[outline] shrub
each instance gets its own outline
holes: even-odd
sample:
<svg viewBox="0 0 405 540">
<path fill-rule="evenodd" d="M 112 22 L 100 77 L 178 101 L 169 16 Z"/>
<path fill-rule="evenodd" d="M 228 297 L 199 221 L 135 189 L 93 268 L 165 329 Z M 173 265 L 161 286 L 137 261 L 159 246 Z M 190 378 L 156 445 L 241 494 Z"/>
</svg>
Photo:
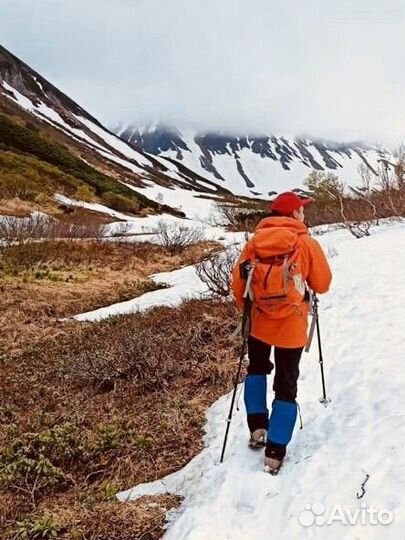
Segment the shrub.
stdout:
<svg viewBox="0 0 405 540">
<path fill-rule="evenodd" d="M 63 172 L 55 166 L 40 160 L 34 156 L 18 154 L 10 151 L 0 153 L 0 198 L 6 199 L 17 197 L 23 200 L 34 201 L 38 200 L 42 197 L 48 198 L 52 198 L 54 193 L 58 190 L 70 195 L 74 195 L 76 190 L 87 186 L 82 181 L 69 174 Z"/>
<path fill-rule="evenodd" d="M 50 539 L 57 538 L 60 528 L 51 514 L 45 511 L 44 513 L 31 515 L 29 518 L 17 522 L 14 528 L 14 537 L 16 540 L 20 539 L 25 540 Z"/>
<path fill-rule="evenodd" d="M 207 285 L 209 290 L 212 295 L 227 298 L 231 293 L 231 278 L 232 270 L 239 255 L 240 251 L 236 246 L 225 251 L 210 254 L 196 265 L 196 271 L 199 278 Z"/>
<path fill-rule="evenodd" d="M 0 221 L 0 239 L 5 244 L 24 244 L 31 240 L 40 239 L 45 237 L 49 237 L 54 226 L 54 220 L 48 216 L 41 214 L 34 214 L 27 218 L 18 218 L 11 216 L 3 217 Z"/>
<path fill-rule="evenodd" d="M 234 202 L 222 202 L 216 204 L 216 214 L 210 218 L 210 224 L 214 226 L 223 226 L 232 231 L 246 231 L 253 232 L 260 220 L 268 216 L 267 202 L 261 201 L 236 201 Z"/>
<path fill-rule="evenodd" d="M 89 202 L 94 201 L 95 195 L 95 189 L 90 186 L 83 184 L 77 188 L 75 195 L 75 198 L 81 201 L 85 201 Z"/>
<path fill-rule="evenodd" d="M 140 206 L 137 202 L 129 198 L 122 195 L 111 192 L 107 192 L 102 194 L 101 198 L 103 203 L 115 210 L 126 213 L 131 213 L 135 214 L 139 212 Z"/>
<path fill-rule="evenodd" d="M 218 324 L 222 324 L 221 331 L 222 340 L 231 340 L 231 331 L 228 335 L 227 326 L 237 327 L 237 318 L 232 319 L 231 314 L 236 314 L 233 305 L 216 306 L 212 302 L 190 301 L 183 307 L 177 309 L 169 308 L 160 308 L 148 313 L 136 315 L 136 325 L 132 324 L 132 316 L 109 319 L 98 327 L 98 333 L 94 332 L 85 339 L 91 339 L 84 352 L 81 345 L 77 353 L 72 351 L 72 356 L 65 368 L 69 377 L 84 387 L 92 387 L 97 391 L 105 392 L 115 390 L 122 384 L 133 384 L 140 393 L 167 389 L 171 380 L 184 376 L 189 376 L 196 369 L 196 375 L 205 370 L 203 365 L 212 362 L 219 367 L 217 355 L 219 350 Z M 212 311 L 215 315 L 216 308 L 226 315 L 227 319 L 214 316 L 206 315 Z M 204 375 L 209 377 L 209 368 Z"/>
<path fill-rule="evenodd" d="M 202 229 L 195 227 L 187 227 L 183 225 L 175 223 L 168 223 L 164 221 L 160 221 L 152 232 L 156 235 L 159 242 L 167 251 L 171 255 L 181 254 L 186 248 L 195 244 L 203 240 L 204 237 Z"/>
<path fill-rule="evenodd" d="M 33 507 L 36 506 L 38 497 L 42 496 L 46 493 L 60 487 L 66 485 L 67 479 L 62 469 L 56 466 L 46 457 L 40 454 L 31 457 L 33 451 L 29 446 L 25 447 L 22 443 L 14 442 L 12 454 L 8 448 L 2 449 L 0 456 L 0 489 L 14 491 L 18 493 L 23 492 L 29 499 Z"/>
<path fill-rule="evenodd" d="M 53 468 L 50 477 L 40 476 L 41 484 L 36 484 L 33 502 L 41 509 L 48 508 L 60 538 L 129 539 L 141 537 L 164 520 L 165 511 L 159 511 L 154 522 L 151 515 L 161 504 L 147 505 L 137 512 L 139 501 L 129 506 L 110 501 L 117 491 L 138 483 L 155 480 L 183 467 L 201 448 L 205 409 L 217 398 L 232 387 L 239 340 L 232 336 L 237 326 L 237 313 L 231 302 L 200 301 L 192 300 L 175 309 L 166 307 L 132 315 L 122 316 L 90 325 L 74 325 L 73 331 L 54 340 L 44 340 L 15 363 L 15 374 L 8 365 L 0 384 L 2 407 L 0 411 L 6 425 L 13 423 L 2 436 L 2 446 L 9 450 L 0 460 L 5 466 L 22 457 L 38 462 L 41 455 L 65 476 L 60 478 Z M 34 535 L 33 524 L 41 521 L 42 515 L 26 516 L 32 505 L 31 491 L 35 484 L 35 474 L 14 478 L 14 488 L 8 483 L 8 494 L 0 493 L 0 523 L 24 521 L 22 529 Z M 86 363 L 91 355 L 105 356 L 100 370 L 102 377 L 91 371 Z M 93 382 L 110 380 L 114 391 L 102 394 L 92 391 Z M 44 483 L 56 478 L 57 484 Z M 3 407 L 15 404 L 15 410 Z M 60 418 L 72 418 L 69 423 Z"/>
<path fill-rule="evenodd" d="M 98 391 L 112 391 L 117 380 L 128 378 L 128 370 L 126 364 L 120 361 L 114 353 L 107 350 L 101 349 L 93 351 L 86 351 L 79 355 L 72 363 L 69 371 L 78 381 L 93 387 Z"/>
<path fill-rule="evenodd" d="M 359 168 L 360 185 L 347 188 L 333 173 L 326 173 L 314 170 L 304 181 L 309 190 L 309 194 L 315 199 L 315 203 L 306 209 L 307 224 L 311 226 L 328 223 L 339 223 L 346 228 L 357 238 L 369 236 L 372 224 L 378 225 L 381 218 L 405 216 L 405 157 L 399 152 L 394 163 L 382 158 L 378 160 L 380 164 L 377 171 L 373 171 L 363 163 Z"/>
</svg>

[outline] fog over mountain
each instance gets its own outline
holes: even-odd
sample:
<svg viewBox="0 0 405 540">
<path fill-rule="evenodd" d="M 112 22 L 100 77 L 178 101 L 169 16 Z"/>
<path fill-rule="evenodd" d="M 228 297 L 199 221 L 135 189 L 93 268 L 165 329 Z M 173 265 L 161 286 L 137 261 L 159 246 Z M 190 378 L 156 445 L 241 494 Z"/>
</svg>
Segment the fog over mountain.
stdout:
<svg viewBox="0 0 405 540">
<path fill-rule="evenodd" d="M 154 0 L 89 0 L 85 2 L 54 0 L 2 0 L 0 10 L 0 32 L 2 43 L 47 77 L 103 121 L 111 125 L 130 122 L 142 127 L 157 122 L 198 131 L 218 131 L 230 133 L 282 133 L 286 136 L 308 135 L 336 140 L 366 140 L 396 144 L 403 139 L 402 119 L 405 115 L 405 104 L 401 93 L 405 85 L 403 35 L 405 28 L 405 4 L 399 0 L 342 0 L 338 2 L 258 0 L 254 3 L 240 0 L 198 0 L 165 2 Z"/>
</svg>

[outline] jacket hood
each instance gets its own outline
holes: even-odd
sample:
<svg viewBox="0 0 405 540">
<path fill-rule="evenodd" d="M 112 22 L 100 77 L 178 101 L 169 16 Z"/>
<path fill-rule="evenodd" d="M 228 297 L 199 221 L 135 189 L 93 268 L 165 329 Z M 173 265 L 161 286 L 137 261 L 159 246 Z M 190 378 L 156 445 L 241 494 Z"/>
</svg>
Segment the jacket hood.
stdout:
<svg viewBox="0 0 405 540">
<path fill-rule="evenodd" d="M 281 228 L 286 229 L 297 234 L 308 234 L 308 229 L 306 225 L 300 221 L 296 219 L 288 217 L 280 217 L 269 217 L 262 219 L 256 227 L 255 232 L 264 229 Z"/>
</svg>

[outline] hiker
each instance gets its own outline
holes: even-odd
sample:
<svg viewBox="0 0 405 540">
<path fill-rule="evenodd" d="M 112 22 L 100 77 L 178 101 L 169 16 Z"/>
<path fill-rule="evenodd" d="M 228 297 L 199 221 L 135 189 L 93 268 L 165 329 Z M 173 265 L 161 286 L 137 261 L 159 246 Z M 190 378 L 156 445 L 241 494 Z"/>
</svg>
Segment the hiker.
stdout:
<svg viewBox="0 0 405 540">
<path fill-rule="evenodd" d="M 250 325 L 247 345 L 249 362 L 244 387 L 244 399 L 247 412 L 247 421 L 250 432 L 249 446 L 253 448 L 265 447 L 265 469 L 276 475 L 285 457 L 287 446 L 291 439 L 297 415 L 297 382 L 299 374 L 299 363 L 307 338 L 308 316 L 310 309 L 310 290 L 316 293 L 328 292 L 331 280 L 331 272 L 326 258 L 319 243 L 309 235 L 304 219 L 304 208 L 313 201 L 309 198 L 301 198 L 293 192 L 286 192 L 277 196 L 271 205 L 270 216 L 262 219 L 256 228 L 253 236 L 246 244 L 233 270 L 232 286 L 235 299 L 240 309 L 244 307 L 244 294 L 248 270 L 252 268 Z M 267 376 L 272 372 L 274 365 L 270 360 L 270 354 L 273 346 L 275 369 L 273 389 L 275 394 L 270 417 L 266 402 Z"/>
</svg>

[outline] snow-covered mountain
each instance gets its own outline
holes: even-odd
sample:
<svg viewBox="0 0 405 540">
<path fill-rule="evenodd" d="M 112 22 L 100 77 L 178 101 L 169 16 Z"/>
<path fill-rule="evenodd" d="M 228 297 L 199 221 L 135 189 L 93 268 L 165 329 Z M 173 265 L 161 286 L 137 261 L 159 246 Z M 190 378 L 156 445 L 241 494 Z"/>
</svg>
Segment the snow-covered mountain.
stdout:
<svg viewBox="0 0 405 540">
<path fill-rule="evenodd" d="M 164 203 L 182 205 L 184 196 L 172 197 L 175 188 L 181 194 L 193 193 L 213 197 L 232 194 L 254 197 L 266 196 L 288 189 L 302 189 L 305 177 L 313 170 L 329 170 L 338 174 L 350 185 L 356 185 L 359 179 L 358 166 L 363 162 L 375 171 L 381 152 L 359 143 L 350 144 L 314 141 L 308 139 L 270 135 L 256 136 L 233 136 L 215 133 L 201 134 L 160 127 L 142 130 L 131 127 L 110 131 L 78 104 L 15 56 L 0 46 L 0 113 L 12 117 L 19 116 L 23 122 L 46 128 L 50 137 L 67 146 L 88 163 L 119 181 L 130 185 L 146 197 L 161 198 L 160 188 L 166 189 Z"/>
<path fill-rule="evenodd" d="M 159 186 L 170 189 L 175 188 L 212 195 L 230 194 L 225 187 L 202 177 L 197 173 L 188 169 L 183 163 L 148 154 L 142 150 L 126 143 L 105 127 L 95 118 L 69 97 L 22 61 L 0 45 L 0 115 L 10 118 L 19 117 L 22 124 L 30 125 L 37 129 L 45 128 L 48 137 L 66 146 L 85 161 L 98 169 L 122 182 L 127 182 L 142 189 Z"/>
<path fill-rule="evenodd" d="M 245 195 L 266 195 L 288 189 L 298 189 L 303 187 L 303 180 L 312 170 L 331 171 L 337 174 L 350 185 L 356 185 L 359 180 L 358 167 L 362 162 L 375 171 L 377 167 L 377 160 L 383 156 L 382 152 L 363 143 L 346 143 L 330 142 L 299 137 L 288 137 L 276 135 L 229 135 L 218 133 L 197 133 L 162 127 L 158 125 L 144 130 L 131 126 L 115 128 L 116 133 L 124 140 L 151 154 L 177 160 L 206 178 L 218 183 L 236 194 Z"/>
</svg>

